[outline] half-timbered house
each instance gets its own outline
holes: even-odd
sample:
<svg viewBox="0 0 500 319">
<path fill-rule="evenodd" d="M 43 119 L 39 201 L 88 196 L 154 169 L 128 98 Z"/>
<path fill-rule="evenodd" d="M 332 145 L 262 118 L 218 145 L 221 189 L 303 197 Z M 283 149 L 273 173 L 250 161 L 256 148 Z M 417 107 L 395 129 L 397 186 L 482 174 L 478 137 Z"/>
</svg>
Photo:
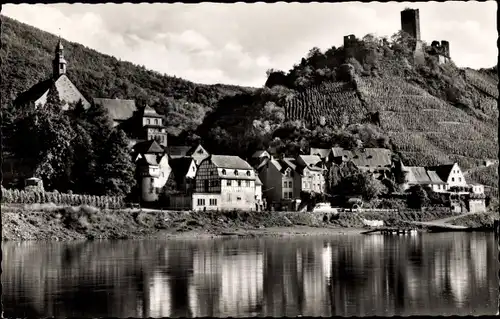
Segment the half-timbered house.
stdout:
<svg viewBox="0 0 500 319">
<path fill-rule="evenodd" d="M 249 164 L 238 156 L 218 155 L 212 155 L 201 162 L 196 174 L 194 191 L 193 196 L 193 210 L 230 210 L 234 209 L 249 210 L 255 210 L 255 182 L 256 178 L 254 170 Z"/>
</svg>

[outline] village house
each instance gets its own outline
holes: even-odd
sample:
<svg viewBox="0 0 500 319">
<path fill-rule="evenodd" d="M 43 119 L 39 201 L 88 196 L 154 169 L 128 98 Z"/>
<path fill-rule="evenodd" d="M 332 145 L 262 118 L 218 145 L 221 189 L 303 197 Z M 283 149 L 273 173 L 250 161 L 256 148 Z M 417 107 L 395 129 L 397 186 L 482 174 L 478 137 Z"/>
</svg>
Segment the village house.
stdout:
<svg viewBox="0 0 500 319">
<path fill-rule="evenodd" d="M 198 168 L 195 179 L 195 185 L 194 192 L 192 196 L 193 210 L 230 210 L 234 209 L 247 210 L 255 210 L 256 178 L 254 169 L 245 161 L 238 156 L 220 155 L 212 155 L 202 161 Z"/>
<path fill-rule="evenodd" d="M 406 190 L 415 185 L 420 185 L 423 187 L 428 187 L 435 192 L 446 192 L 446 183 L 442 181 L 435 171 L 428 170 L 424 167 L 407 166 L 409 167 L 404 167 L 404 171 L 406 172 L 405 180 L 406 179 L 403 189 Z"/>
<path fill-rule="evenodd" d="M 174 192 L 177 192 L 187 194 L 191 194 L 195 185 L 194 186 L 194 182 L 197 170 L 196 162 L 193 158 L 188 156 L 171 158 L 170 157 L 169 164 L 171 169 L 171 173 L 169 177 L 169 182 L 172 181 L 175 186 Z"/>
<path fill-rule="evenodd" d="M 132 145 L 140 141 L 155 140 L 163 147 L 167 147 L 167 135 L 164 116 L 157 113 L 155 110 L 148 106 L 141 108 L 137 107 L 134 100 L 126 99 L 117 99 L 95 98 L 92 100 L 95 104 L 100 105 L 106 109 L 113 123 L 113 127 L 122 129 L 128 136 Z"/>
<path fill-rule="evenodd" d="M 311 147 L 310 154 L 318 156 L 328 166 L 333 163 L 339 165 L 344 162 L 350 161 L 362 172 L 369 172 L 373 174 L 375 178 L 380 178 L 389 173 L 393 165 L 392 158 L 392 154 L 391 150 L 382 148 L 362 148 L 351 150 L 347 150 L 339 147 L 335 147 L 330 149 L 312 148 Z"/>
<path fill-rule="evenodd" d="M 420 185 L 428 188 L 437 193 L 446 193 L 450 194 L 450 205 L 453 211 L 458 213 L 463 212 L 465 208 L 470 212 L 481 212 L 486 210 L 486 205 L 484 191 L 484 186 L 479 184 L 468 184 L 457 162 L 453 164 L 425 167 L 402 167 L 406 173 L 404 188 L 406 190 L 415 185 Z M 465 201 L 465 206 L 461 199 Z"/>
<path fill-rule="evenodd" d="M 172 146 L 168 147 L 167 151 L 171 159 L 185 157 L 190 157 L 194 159 L 196 166 L 200 165 L 201 161 L 202 161 L 210 155 L 202 146 L 203 145 L 199 144 L 195 146 Z"/>
<path fill-rule="evenodd" d="M 297 203 L 295 203 L 300 197 L 302 191 L 322 193 L 325 191 L 324 164 L 319 156 L 311 155 L 300 155 L 296 158 L 285 157 L 281 159 L 271 158 L 264 161 L 258 166 L 259 176 L 264 186 L 263 196 L 270 205 L 277 206 L 288 206 L 294 210 Z"/>
<path fill-rule="evenodd" d="M 137 180 L 140 190 L 140 197 L 142 202 L 154 202 L 158 201 L 160 194 L 164 191 L 164 187 L 169 177 L 171 171 L 168 156 L 163 149 L 154 139 L 149 141 L 139 142 L 134 147 L 132 156 L 136 165 L 136 174 Z"/>
</svg>

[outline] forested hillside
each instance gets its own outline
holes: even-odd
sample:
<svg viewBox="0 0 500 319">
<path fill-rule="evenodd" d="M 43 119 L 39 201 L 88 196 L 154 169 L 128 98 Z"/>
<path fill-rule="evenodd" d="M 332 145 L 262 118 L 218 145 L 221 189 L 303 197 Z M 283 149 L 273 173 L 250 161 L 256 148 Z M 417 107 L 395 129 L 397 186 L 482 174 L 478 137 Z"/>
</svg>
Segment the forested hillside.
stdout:
<svg viewBox="0 0 500 319">
<path fill-rule="evenodd" d="M 184 130 L 193 130 L 202 122 L 206 112 L 211 110 L 222 97 L 244 92 L 252 91 L 254 89 L 221 84 L 213 85 L 202 85 L 178 78 L 161 74 L 98 52 L 79 44 L 64 41 L 65 55 L 68 65 L 68 75 L 82 93 L 88 98 L 95 97 L 135 99 L 138 105 L 150 104 L 161 114 L 166 114 L 169 122 L 169 133 L 177 135 Z M 1 47 L 0 52 L 2 80 L 0 84 L 0 93 L 2 97 L 2 108 L 8 107 L 18 94 L 28 89 L 35 84 L 50 77 L 52 70 L 52 61 L 58 38 L 54 35 L 1 15 Z"/>
</svg>

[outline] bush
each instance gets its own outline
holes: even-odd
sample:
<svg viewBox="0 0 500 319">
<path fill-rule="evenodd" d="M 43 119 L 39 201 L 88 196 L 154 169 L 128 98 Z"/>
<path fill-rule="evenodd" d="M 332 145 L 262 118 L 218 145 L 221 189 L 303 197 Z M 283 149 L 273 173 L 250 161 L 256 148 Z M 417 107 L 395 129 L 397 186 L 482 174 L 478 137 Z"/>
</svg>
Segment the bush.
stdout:
<svg viewBox="0 0 500 319">
<path fill-rule="evenodd" d="M 60 193 L 56 191 L 54 192 L 49 192 L 31 191 L 27 192 L 23 190 L 20 191 L 16 189 L 14 190 L 2 188 L 2 202 L 5 203 L 28 204 L 40 204 L 52 202 L 58 205 L 83 205 L 87 206 L 91 205 L 103 208 L 109 207 L 115 209 L 124 207 L 124 201 L 122 197 L 114 196 L 99 196 L 83 195 Z"/>
</svg>

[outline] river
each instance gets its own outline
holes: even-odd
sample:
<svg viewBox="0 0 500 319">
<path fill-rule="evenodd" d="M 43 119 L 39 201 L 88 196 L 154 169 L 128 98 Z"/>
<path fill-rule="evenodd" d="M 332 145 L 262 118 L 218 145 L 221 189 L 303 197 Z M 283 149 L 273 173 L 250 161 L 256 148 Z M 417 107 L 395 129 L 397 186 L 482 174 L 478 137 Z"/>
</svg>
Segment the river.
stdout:
<svg viewBox="0 0 500 319">
<path fill-rule="evenodd" d="M 218 317 L 265 316 L 311 316 L 476 315 L 495 314 L 498 308 L 497 249 L 493 233 L 481 233 L 450 232 L 446 233 L 424 233 L 413 236 L 367 235 L 339 235 L 324 237 L 192 240 L 136 240 L 69 242 L 3 242 L 2 282 L 4 315 L 8 317 L 180 317 L 214 316 Z"/>
</svg>

